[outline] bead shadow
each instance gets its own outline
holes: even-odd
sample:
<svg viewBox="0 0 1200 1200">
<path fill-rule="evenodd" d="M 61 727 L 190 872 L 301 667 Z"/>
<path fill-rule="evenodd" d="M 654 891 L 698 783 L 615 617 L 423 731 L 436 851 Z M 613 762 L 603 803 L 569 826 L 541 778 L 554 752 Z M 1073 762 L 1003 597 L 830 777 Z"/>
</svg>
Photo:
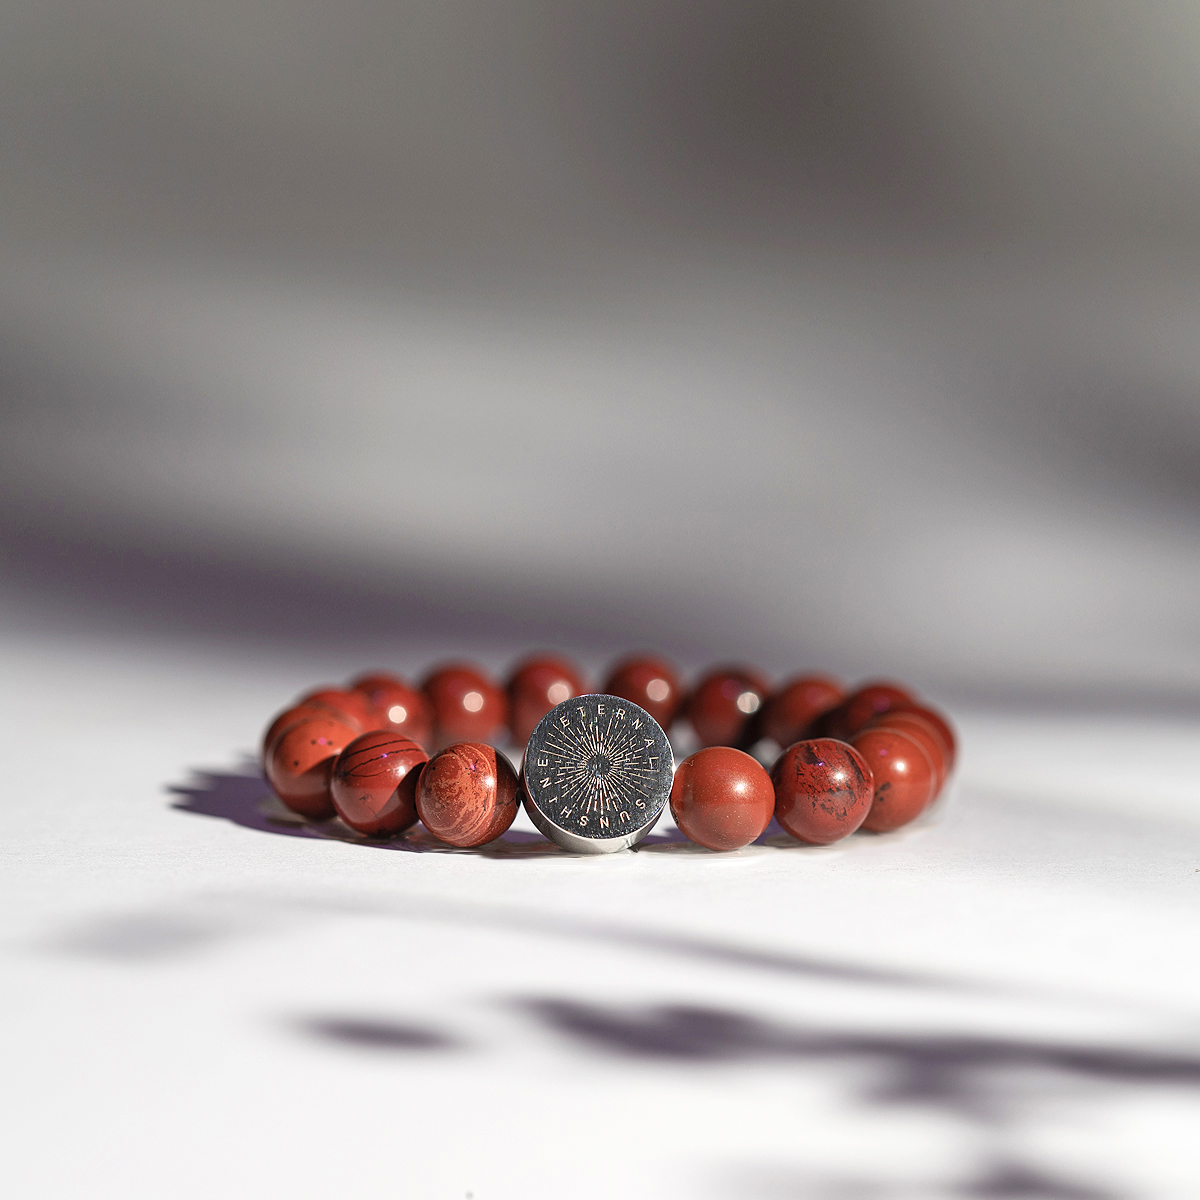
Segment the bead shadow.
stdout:
<svg viewBox="0 0 1200 1200">
<path fill-rule="evenodd" d="M 439 841 L 418 824 L 397 838 L 375 838 L 355 833 L 336 819 L 323 822 L 309 822 L 288 810 L 272 795 L 255 762 L 247 757 L 243 762 L 241 771 L 193 770 L 190 783 L 169 785 L 166 791 L 177 798 L 172 805 L 176 810 L 222 819 L 255 831 L 280 835 L 346 842 L 370 848 L 415 853 L 465 854 L 500 859 L 559 857 L 578 858 L 537 834 L 512 829 L 495 841 L 477 848 L 458 848 Z"/>
</svg>

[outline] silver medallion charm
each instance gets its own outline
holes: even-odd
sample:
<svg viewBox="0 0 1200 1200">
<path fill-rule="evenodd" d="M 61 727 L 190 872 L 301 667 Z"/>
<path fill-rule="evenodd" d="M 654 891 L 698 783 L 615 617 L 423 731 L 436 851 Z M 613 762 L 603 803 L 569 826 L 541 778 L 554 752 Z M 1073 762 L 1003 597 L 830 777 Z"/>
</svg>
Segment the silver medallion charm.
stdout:
<svg viewBox="0 0 1200 1200">
<path fill-rule="evenodd" d="M 588 694 L 562 702 L 543 717 L 531 735 L 524 756 L 525 807 L 536 828 L 563 848 L 579 853 L 601 854 L 628 848 L 640 841 L 656 823 L 668 800 L 672 784 L 674 765 L 669 739 L 655 720 L 640 706 L 612 695 Z"/>
</svg>

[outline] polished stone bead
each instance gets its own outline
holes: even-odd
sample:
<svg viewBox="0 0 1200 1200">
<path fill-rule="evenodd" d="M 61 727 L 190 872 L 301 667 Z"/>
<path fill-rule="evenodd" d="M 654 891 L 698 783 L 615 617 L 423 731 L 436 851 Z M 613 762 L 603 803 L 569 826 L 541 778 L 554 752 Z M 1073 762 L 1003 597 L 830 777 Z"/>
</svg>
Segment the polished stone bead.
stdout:
<svg viewBox="0 0 1200 1200">
<path fill-rule="evenodd" d="M 922 717 L 933 725 L 938 732 L 947 750 L 947 770 L 952 771 L 957 759 L 957 737 L 953 726 L 945 714 L 934 708 L 915 703 L 897 705 L 895 711 L 910 712 Z"/>
<path fill-rule="evenodd" d="M 490 742 L 501 735 L 507 720 L 507 700 L 502 690 L 480 669 L 472 665 L 455 663 L 439 667 L 424 680 L 421 690 L 430 701 L 434 712 L 435 744 L 444 745 L 454 741 L 477 741 Z"/>
<path fill-rule="evenodd" d="M 685 713 L 703 746 L 737 746 L 747 744 L 753 740 L 754 719 L 769 691 L 766 681 L 756 672 L 749 668 L 732 667 L 713 670 L 700 679 L 686 701 Z"/>
<path fill-rule="evenodd" d="M 835 680 L 823 675 L 811 675 L 794 678 L 777 688 L 769 697 L 763 707 L 758 727 L 760 735 L 773 740 L 783 748 L 806 736 L 815 719 L 838 703 L 845 695 L 845 688 Z"/>
<path fill-rule="evenodd" d="M 306 693 L 298 699 L 297 704 L 310 703 L 319 703 L 354 719 L 365 731 L 380 727 L 382 720 L 381 715 L 366 695 L 356 690 L 330 687 L 322 687 Z"/>
<path fill-rule="evenodd" d="M 330 776 L 334 762 L 343 749 L 359 735 L 359 729 L 331 716 L 311 717 L 288 728 L 276 739 L 269 753 L 266 766 L 267 779 L 276 795 L 289 809 L 312 820 L 321 820 L 334 816 L 334 810 L 329 791 Z"/>
<path fill-rule="evenodd" d="M 847 740 L 863 728 L 874 717 L 900 704 L 915 702 L 911 693 L 899 685 L 882 680 L 863 685 L 848 695 L 814 722 L 814 731 L 817 735 Z"/>
<path fill-rule="evenodd" d="M 826 845 L 846 837 L 862 825 L 872 806 L 875 784 L 870 768 L 860 754 L 848 744 L 834 739 L 813 739 L 795 742 L 776 759 L 771 775 L 775 796 L 775 816 L 782 828 L 798 840 L 811 844 Z"/>
<path fill-rule="evenodd" d="M 550 709 L 570 698 L 584 694 L 589 690 L 587 684 L 578 668 L 566 659 L 553 656 L 536 656 L 525 660 L 516 667 L 507 683 L 508 719 L 513 744 L 524 746 L 537 724 Z"/>
<path fill-rule="evenodd" d="M 679 712 L 683 699 L 683 694 L 677 673 L 670 664 L 659 658 L 650 656 L 638 656 L 625 659 L 615 665 L 610 672 L 602 690 L 606 694 L 617 696 L 636 704 L 648 712 L 664 730 L 669 731 Z"/>
<path fill-rule="evenodd" d="M 421 821 L 434 836 L 454 846 L 471 847 L 482 845 L 500 836 L 511 826 L 519 807 L 519 784 L 515 770 L 504 754 L 484 743 L 460 742 L 448 747 L 435 756 L 423 770 L 417 792 L 416 805 Z"/>
<path fill-rule="evenodd" d="M 912 736 L 899 730 L 883 728 L 867 728 L 855 735 L 851 744 L 860 753 L 871 769 L 875 784 L 872 807 L 861 827 L 876 832 L 887 832 L 898 828 L 916 819 L 932 800 L 936 783 L 935 769 L 926 752 Z"/>
<path fill-rule="evenodd" d="M 901 730 L 916 740 L 926 752 L 935 770 L 935 796 L 941 789 L 949 770 L 950 752 L 936 726 L 918 713 L 908 710 L 893 709 L 876 717 L 867 724 L 866 729 L 888 728 Z"/>
<path fill-rule="evenodd" d="M 387 730 L 376 730 L 362 734 L 347 745 L 338 756 L 331 773 L 330 795 L 337 814 L 347 826 L 360 833 L 377 836 L 395 835 L 411 827 L 417 820 L 415 797 L 420 769 L 429 757 L 421 746 L 406 736 Z"/>
<path fill-rule="evenodd" d="M 352 727 L 357 733 L 362 731 L 362 725 L 356 720 L 342 711 L 320 702 L 307 702 L 289 706 L 273 718 L 264 733 L 260 748 L 260 763 L 265 767 L 272 747 L 279 736 L 289 728 L 312 717 L 321 717 L 332 718 Z"/>
<path fill-rule="evenodd" d="M 775 800 L 774 788 L 765 769 L 750 755 L 731 747 L 715 746 L 698 751 L 687 758 L 677 768 L 670 796 L 671 811 L 678 827 L 690 840 L 713 850 L 733 850 L 749 844 L 762 834 L 772 818 Z"/>
<path fill-rule="evenodd" d="M 405 735 L 423 746 L 431 746 L 433 735 L 433 709 L 426 696 L 397 677 L 386 673 L 373 673 L 356 678 L 351 685 L 352 689 L 363 693 L 379 713 L 381 721 L 380 727 Z"/>
</svg>

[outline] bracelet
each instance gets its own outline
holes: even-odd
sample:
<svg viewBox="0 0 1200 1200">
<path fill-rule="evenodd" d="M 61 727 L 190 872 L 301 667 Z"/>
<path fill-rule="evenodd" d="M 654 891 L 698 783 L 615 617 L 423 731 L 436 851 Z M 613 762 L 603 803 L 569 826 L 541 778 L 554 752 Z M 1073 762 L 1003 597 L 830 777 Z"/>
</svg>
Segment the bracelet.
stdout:
<svg viewBox="0 0 1200 1200">
<path fill-rule="evenodd" d="M 806 844 L 827 845 L 862 829 L 878 833 L 896 830 L 917 818 L 940 794 L 957 758 L 957 738 L 949 720 L 899 684 L 872 681 L 850 691 L 826 675 L 802 675 L 773 688 L 756 671 L 738 666 L 713 668 L 685 693 L 672 665 L 655 656 L 628 657 L 611 669 L 600 692 L 592 692 L 576 666 L 558 657 L 538 656 L 520 662 L 503 688 L 473 664 L 455 663 L 435 668 L 416 689 L 389 672 L 360 675 L 343 688 L 323 687 L 307 692 L 270 722 L 261 742 L 261 761 L 268 783 L 283 805 L 310 822 L 339 818 L 350 829 L 370 837 L 396 837 L 421 821 L 433 836 L 455 847 L 482 847 L 508 830 L 521 803 L 538 831 L 566 850 L 594 855 L 633 847 L 649 833 L 668 804 L 682 834 L 709 850 L 735 850 L 759 838 L 774 817 L 789 835 Z M 688 723 L 701 747 L 676 766 L 669 731 L 678 720 Z M 495 743 L 506 739 L 523 750 L 520 774 Z M 759 760 L 778 747 L 770 772 Z"/>
</svg>

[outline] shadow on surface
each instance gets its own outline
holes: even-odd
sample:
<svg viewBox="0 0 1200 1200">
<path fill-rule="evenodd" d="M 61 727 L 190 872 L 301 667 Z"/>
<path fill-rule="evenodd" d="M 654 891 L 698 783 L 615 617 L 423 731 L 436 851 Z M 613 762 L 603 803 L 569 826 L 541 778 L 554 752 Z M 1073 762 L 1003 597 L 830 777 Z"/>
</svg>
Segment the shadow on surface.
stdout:
<svg viewBox="0 0 1200 1200">
<path fill-rule="evenodd" d="M 513 830 L 485 846 L 468 849 L 459 848 L 440 841 L 418 825 L 397 838 L 373 838 L 358 834 L 336 819 L 322 822 L 309 822 L 291 812 L 274 797 L 254 762 L 247 759 L 241 773 L 200 770 L 193 772 L 193 781 L 183 785 L 170 785 L 166 791 L 179 798 L 172 804 L 176 810 L 227 820 L 240 826 L 262 832 L 330 841 L 339 841 L 371 848 L 406 852 L 472 855 L 498 859 L 517 858 L 575 857 L 539 835 Z"/>
<path fill-rule="evenodd" d="M 859 1172 L 836 1175 L 825 1173 L 764 1171 L 759 1163 L 747 1163 L 720 1182 L 716 1190 L 707 1194 L 744 1200 L 915 1200 L 918 1196 L 924 1200 L 1133 1200 L 1130 1193 L 1077 1180 L 1022 1162 L 1010 1153 L 997 1153 L 993 1159 L 982 1161 L 967 1174 L 956 1173 L 949 1177 L 915 1180 L 911 1177 L 890 1180 L 866 1177 Z M 902 1168 L 894 1173 L 904 1177 L 910 1174 Z"/>
<path fill-rule="evenodd" d="M 441 841 L 418 825 L 396 838 L 373 838 L 355 833 L 339 821 L 308 822 L 282 805 L 271 793 L 256 763 L 247 757 L 240 771 L 194 770 L 189 784 L 169 785 L 166 791 L 177 798 L 172 806 L 179 811 L 223 819 L 249 829 L 288 836 L 340 841 L 367 847 L 405 852 L 468 855 L 499 859 L 542 858 L 591 858 L 567 851 L 537 833 L 510 829 L 503 836 L 481 847 L 458 848 Z M 634 850 L 710 855 L 714 853 L 689 841 L 675 826 L 668 824 L 651 832 Z M 825 847 L 806 847 L 783 833 L 774 821 L 755 844 L 820 853 Z"/>
<path fill-rule="evenodd" d="M 368 1051 L 401 1052 L 443 1051 L 460 1049 L 466 1044 L 430 1027 L 385 1020 L 338 1017 L 313 1017 L 296 1021 L 295 1027 L 316 1041 Z"/>
<path fill-rule="evenodd" d="M 634 1060 L 690 1063 L 818 1061 L 869 1067 L 871 1083 L 862 1089 L 861 1099 L 875 1103 L 928 1106 L 990 1124 L 1002 1122 L 1031 1095 L 1090 1085 L 1126 1086 L 1169 1085 L 1200 1089 L 1200 1058 L 1149 1051 L 993 1037 L 825 1032 L 786 1025 L 734 1011 L 694 1006 L 626 1007 L 596 1005 L 561 999 L 537 998 L 515 1001 L 516 1007 L 549 1028 L 590 1049 Z"/>
</svg>

